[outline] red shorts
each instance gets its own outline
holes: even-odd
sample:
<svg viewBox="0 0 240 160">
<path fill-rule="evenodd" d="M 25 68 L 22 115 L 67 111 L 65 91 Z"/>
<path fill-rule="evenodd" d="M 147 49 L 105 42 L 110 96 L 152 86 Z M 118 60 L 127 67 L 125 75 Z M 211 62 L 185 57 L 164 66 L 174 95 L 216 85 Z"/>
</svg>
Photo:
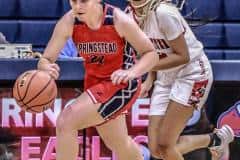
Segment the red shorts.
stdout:
<svg viewBox="0 0 240 160">
<path fill-rule="evenodd" d="M 128 84 L 124 85 L 115 85 L 110 81 L 103 81 L 87 89 L 86 91 L 91 98 L 94 103 L 101 103 L 101 105 L 98 111 L 103 118 L 107 120 L 113 118 L 114 118 L 118 115 L 131 108 L 131 107 L 135 102 L 138 97 L 140 90 L 141 81 L 139 80 L 130 80 Z"/>
</svg>

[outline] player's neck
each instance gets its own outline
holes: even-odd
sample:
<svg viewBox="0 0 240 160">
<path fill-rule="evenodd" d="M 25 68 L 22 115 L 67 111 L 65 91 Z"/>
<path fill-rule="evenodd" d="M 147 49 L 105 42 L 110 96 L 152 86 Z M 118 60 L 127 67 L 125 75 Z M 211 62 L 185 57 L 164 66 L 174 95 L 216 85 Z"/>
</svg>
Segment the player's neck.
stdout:
<svg viewBox="0 0 240 160">
<path fill-rule="evenodd" d="M 100 28 L 102 24 L 102 20 L 104 15 L 103 10 L 103 6 L 99 4 L 100 5 L 97 5 L 91 17 L 90 16 L 86 22 L 87 26 L 91 29 L 96 30 Z"/>
</svg>

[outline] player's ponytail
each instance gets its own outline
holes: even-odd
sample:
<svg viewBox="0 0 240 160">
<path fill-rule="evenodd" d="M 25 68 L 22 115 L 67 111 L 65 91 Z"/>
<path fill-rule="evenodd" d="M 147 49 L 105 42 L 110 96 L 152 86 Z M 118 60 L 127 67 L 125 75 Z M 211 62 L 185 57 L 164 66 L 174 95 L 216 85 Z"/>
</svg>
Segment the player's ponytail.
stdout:
<svg viewBox="0 0 240 160">
<path fill-rule="evenodd" d="M 183 13 L 185 8 L 189 5 L 188 1 L 186 0 L 175 0 L 175 2 L 174 2 L 176 6 L 182 13 L 184 17 L 187 21 L 190 26 L 194 29 L 194 28 L 208 24 L 208 23 L 213 21 L 217 18 L 215 17 L 204 17 L 200 19 L 197 19 L 196 16 L 197 11 L 198 13 L 198 8 L 194 8 L 190 7 L 190 11 Z"/>
</svg>

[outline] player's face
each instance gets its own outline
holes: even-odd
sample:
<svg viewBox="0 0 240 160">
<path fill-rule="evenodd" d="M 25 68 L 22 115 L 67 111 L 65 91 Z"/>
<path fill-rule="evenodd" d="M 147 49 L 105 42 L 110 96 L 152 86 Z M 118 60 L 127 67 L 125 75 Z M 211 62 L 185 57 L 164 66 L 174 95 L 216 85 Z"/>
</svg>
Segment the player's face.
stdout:
<svg viewBox="0 0 240 160">
<path fill-rule="evenodd" d="M 95 4 L 96 5 L 97 0 L 70 0 L 70 4 L 72 8 L 73 12 L 77 18 L 82 19 L 84 19 L 88 17 L 89 13 L 93 12 L 93 8 Z"/>
</svg>

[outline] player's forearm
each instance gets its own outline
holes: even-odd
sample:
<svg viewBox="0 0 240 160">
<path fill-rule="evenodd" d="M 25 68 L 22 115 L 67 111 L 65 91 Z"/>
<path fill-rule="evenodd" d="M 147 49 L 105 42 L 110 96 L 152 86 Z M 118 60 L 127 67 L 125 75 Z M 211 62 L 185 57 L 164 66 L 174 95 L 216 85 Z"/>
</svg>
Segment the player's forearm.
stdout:
<svg viewBox="0 0 240 160">
<path fill-rule="evenodd" d="M 152 52 L 145 53 L 141 58 L 130 70 L 135 73 L 136 77 L 139 77 L 143 75 L 143 74 L 148 72 L 152 70 L 154 66 L 158 63 L 159 59 L 157 53 L 154 51 L 150 51 Z"/>
<path fill-rule="evenodd" d="M 168 56 L 161 59 L 158 61 L 157 65 L 154 66 L 153 71 L 163 70 L 164 69 L 168 69 L 179 66 L 185 64 L 189 62 L 189 57 L 185 56 L 187 57 L 180 56 L 182 55 L 174 54 L 168 54 L 170 55 L 166 55 Z"/>
<path fill-rule="evenodd" d="M 147 80 L 149 83 L 153 83 L 153 82 L 156 78 L 156 72 L 154 71 L 150 71 L 147 76 L 146 82 Z"/>
</svg>

